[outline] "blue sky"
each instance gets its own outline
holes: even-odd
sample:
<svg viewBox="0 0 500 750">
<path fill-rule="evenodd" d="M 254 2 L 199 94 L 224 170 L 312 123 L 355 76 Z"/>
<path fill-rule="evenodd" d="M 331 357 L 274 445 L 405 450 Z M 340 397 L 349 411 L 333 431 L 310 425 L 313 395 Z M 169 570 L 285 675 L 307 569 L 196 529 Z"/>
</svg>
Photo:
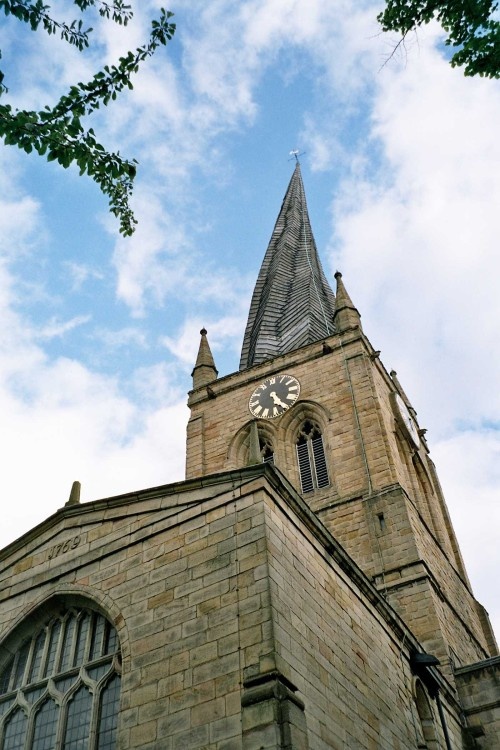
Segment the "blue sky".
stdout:
<svg viewBox="0 0 500 750">
<path fill-rule="evenodd" d="M 313 230 L 329 281 L 338 268 L 387 369 L 395 369 L 427 432 L 428 440 L 477 597 L 486 606 L 500 631 L 500 607 L 497 596 L 500 465 L 499 224 L 500 93 L 496 82 L 467 78 L 447 65 L 439 28 L 430 26 L 409 42 L 406 53 L 387 60 L 397 39 L 378 33 L 378 3 L 310 0 L 210 0 L 205 4 L 186 0 L 173 9 L 178 28 L 172 43 L 145 66 L 134 82 L 134 90 L 98 114 L 92 124 L 103 143 L 141 162 L 133 204 L 140 224 L 133 239 L 123 240 L 96 186 L 76 173 L 0 145 L 0 387 L 3 517 L 1 547 L 65 504 L 73 479 L 81 480 L 84 501 L 183 478 L 187 389 L 202 326 L 206 327 L 220 374 L 236 370 L 250 296 L 293 166 L 289 153 L 298 147 Z M 128 29 L 95 23 L 94 46 L 83 56 L 54 38 L 28 32 L 14 19 L 2 19 L 1 46 L 11 101 L 20 106 L 44 106 L 76 80 L 87 80 L 99 67 L 144 41 L 157 4 L 142 0 Z M 59 0 L 56 13 L 63 15 L 67 2 Z"/>
</svg>

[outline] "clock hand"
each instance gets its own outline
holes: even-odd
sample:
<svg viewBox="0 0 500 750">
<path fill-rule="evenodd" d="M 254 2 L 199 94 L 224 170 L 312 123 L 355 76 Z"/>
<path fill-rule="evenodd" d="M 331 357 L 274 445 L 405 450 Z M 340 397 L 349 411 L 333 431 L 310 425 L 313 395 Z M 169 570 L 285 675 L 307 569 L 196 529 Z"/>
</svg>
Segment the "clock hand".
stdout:
<svg viewBox="0 0 500 750">
<path fill-rule="evenodd" d="M 279 397 L 278 397 L 274 391 L 270 392 L 270 396 L 272 399 L 275 405 L 280 406 L 286 409 L 287 405 L 283 403 Z"/>
</svg>

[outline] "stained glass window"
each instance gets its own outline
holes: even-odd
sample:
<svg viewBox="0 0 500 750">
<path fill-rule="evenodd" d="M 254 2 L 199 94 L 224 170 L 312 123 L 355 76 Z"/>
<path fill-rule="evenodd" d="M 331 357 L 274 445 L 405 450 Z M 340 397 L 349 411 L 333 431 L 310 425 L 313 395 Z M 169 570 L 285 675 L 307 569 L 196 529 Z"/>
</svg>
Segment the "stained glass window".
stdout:
<svg viewBox="0 0 500 750">
<path fill-rule="evenodd" d="M 29 644 L 26 642 L 17 654 L 15 661 L 15 673 L 14 677 L 13 688 L 17 688 L 22 684 L 27 661 L 29 652 Z"/>
<path fill-rule="evenodd" d="M 23 750 L 25 742 L 27 723 L 27 715 L 19 708 L 10 713 L 8 718 L 5 722 L 3 744 L 3 750 Z"/>
<path fill-rule="evenodd" d="M 49 676 L 52 674 L 55 662 L 57 648 L 59 641 L 61 626 L 60 620 L 56 620 L 52 626 L 50 636 L 49 648 L 44 671 L 44 676 Z"/>
<path fill-rule="evenodd" d="M 0 695 L 2 695 L 8 691 L 9 689 L 11 674 L 14 660 L 15 659 L 11 658 L 5 667 L 0 676 Z"/>
<path fill-rule="evenodd" d="M 117 722 L 117 712 L 116 708 L 119 696 L 120 683 L 117 674 L 106 686 L 102 693 L 101 700 L 101 712 L 100 717 L 97 750 L 113 750 L 115 743 L 115 737 Z"/>
<path fill-rule="evenodd" d="M 102 655 L 102 644 L 104 632 L 105 624 L 104 618 L 100 618 L 95 627 L 92 634 L 91 655 L 91 659 L 95 659 Z"/>
<path fill-rule="evenodd" d="M 52 750 L 55 746 L 55 736 L 57 728 L 58 716 L 58 708 L 53 700 L 46 700 L 35 714 L 34 721 L 34 730 L 33 739 L 31 744 L 32 750 Z"/>
<path fill-rule="evenodd" d="M 46 633 L 44 628 L 35 639 L 34 650 L 31 663 L 29 677 L 29 683 L 35 682 L 38 677 L 44 649 Z"/>
<path fill-rule="evenodd" d="M 87 636 L 89 627 L 90 617 L 89 613 L 84 613 L 78 624 L 78 632 L 76 650 L 74 661 L 74 665 L 78 665 L 83 660 L 86 649 L 87 641 Z"/>
<path fill-rule="evenodd" d="M 72 662 L 72 651 L 76 618 L 72 613 L 66 619 L 64 626 L 64 633 L 61 656 L 60 669 L 63 672 L 67 670 Z"/>
<path fill-rule="evenodd" d="M 118 636 L 112 624 L 99 613 L 90 609 L 64 608 L 42 622 L 30 635 L 21 642 L 13 655 L 0 668 L 0 750 L 114 750 L 115 744 L 120 688 L 120 665 Z M 57 698 L 48 690 L 50 677 L 57 691 Z"/>
<path fill-rule="evenodd" d="M 82 685 L 77 692 L 73 695 L 68 708 L 65 738 L 63 745 L 63 750 L 81 750 L 88 746 L 89 730 L 92 705 L 92 697 L 86 687 Z"/>
</svg>

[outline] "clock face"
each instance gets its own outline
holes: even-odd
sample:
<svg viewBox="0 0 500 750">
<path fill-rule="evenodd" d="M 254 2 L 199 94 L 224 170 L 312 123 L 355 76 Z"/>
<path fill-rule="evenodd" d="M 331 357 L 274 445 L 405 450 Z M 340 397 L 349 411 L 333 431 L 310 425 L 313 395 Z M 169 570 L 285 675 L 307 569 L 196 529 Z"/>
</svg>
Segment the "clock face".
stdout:
<svg viewBox="0 0 500 750">
<path fill-rule="evenodd" d="M 402 427 L 406 435 L 417 449 L 420 445 L 420 438 L 415 420 L 413 418 L 408 408 L 399 394 L 395 393 L 393 395 L 393 402 L 395 406 L 396 416 Z"/>
<path fill-rule="evenodd" d="M 299 382 L 295 377 L 284 374 L 267 378 L 253 392 L 249 400 L 249 410 L 254 417 L 264 419 L 272 419 L 280 416 L 296 402 L 300 393 L 300 386 Z"/>
</svg>

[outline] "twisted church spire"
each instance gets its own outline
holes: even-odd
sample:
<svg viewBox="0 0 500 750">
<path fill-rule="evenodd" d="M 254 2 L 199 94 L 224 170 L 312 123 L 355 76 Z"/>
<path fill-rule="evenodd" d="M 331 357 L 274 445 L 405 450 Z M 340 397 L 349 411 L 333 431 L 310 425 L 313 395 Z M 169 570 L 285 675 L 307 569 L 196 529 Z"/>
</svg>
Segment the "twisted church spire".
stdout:
<svg viewBox="0 0 500 750">
<path fill-rule="evenodd" d="M 310 223 L 299 162 L 298 161 L 291 179 L 261 267 L 253 295 L 241 353 L 240 371 L 334 334 L 335 297 L 325 277 L 318 255 Z"/>
</svg>

